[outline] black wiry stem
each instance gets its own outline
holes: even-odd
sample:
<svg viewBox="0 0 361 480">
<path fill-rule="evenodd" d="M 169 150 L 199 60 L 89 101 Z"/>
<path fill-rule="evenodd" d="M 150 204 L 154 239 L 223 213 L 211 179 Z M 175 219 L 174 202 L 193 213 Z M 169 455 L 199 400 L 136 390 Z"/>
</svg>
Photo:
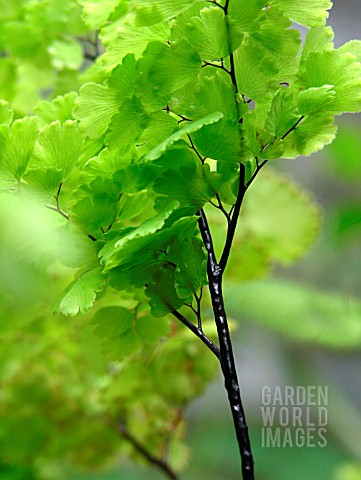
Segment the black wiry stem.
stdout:
<svg viewBox="0 0 361 480">
<path fill-rule="evenodd" d="M 199 326 L 198 328 L 191 322 L 185 317 L 177 311 L 171 311 L 172 315 L 176 317 L 179 320 L 190 330 L 212 351 L 217 358 L 221 357 L 220 356 L 220 353 L 219 348 L 215 345 L 213 343 L 204 333 L 202 329 Z"/>
<path fill-rule="evenodd" d="M 245 177 L 245 168 L 243 164 L 240 164 L 239 183 L 238 193 L 237 197 L 236 202 L 233 207 L 232 215 L 229 222 L 228 221 L 228 226 L 225 244 L 221 257 L 219 264 L 220 269 L 223 274 L 226 267 L 230 253 L 234 237 L 242 203 L 246 189 L 244 185 Z"/>
<path fill-rule="evenodd" d="M 65 219 L 69 221 L 70 219 L 70 215 L 69 215 L 63 211 L 60 207 L 59 198 L 62 186 L 62 183 L 60 183 L 57 193 L 54 197 L 56 201 L 56 206 L 52 205 L 46 205 L 46 208 L 55 211 L 65 218 Z M 97 239 L 93 236 L 90 234 L 89 233 L 88 238 L 95 242 Z"/>
<path fill-rule="evenodd" d="M 178 124 L 184 121 L 190 122 L 194 121 L 193 120 L 183 115 L 177 113 L 170 109 L 169 105 L 165 105 L 167 106 L 161 110 L 168 112 L 166 113 L 171 113 L 179 117 L 181 119 L 178 122 Z"/>
<path fill-rule="evenodd" d="M 223 61 L 221 65 L 213 63 L 206 61 L 202 61 L 204 62 L 202 66 L 202 68 L 207 67 L 205 66 L 210 66 L 224 70 L 224 71 L 230 75 L 231 75 L 230 69 L 229 71 L 225 66 L 224 67 Z"/>
<path fill-rule="evenodd" d="M 57 212 L 66 219 L 69 220 L 70 216 L 57 207 L 52 205 L 46 205 L 46 208 Z"/>
<path fill-rule="evenodd" d="M 204 244 L 208 252 L 207 272 L 209 283 L 209 288 L 214 316 L 218 333 L 220 353 L 220 362 L 227 392 L 242 462 L 242 468 L 243 480 L 254 480 L 253 465 L 253 460 L 245 415 L 240 395 L 240 391 L 235 364 L 233 351 L 223 297 L 222 286 L 222 276 L 223 272 L 216 260 L 211 233 L 208 224 L 207 219 L 203 210 L 199 211 L 199 227 Z M 232 219 L 236 222 L 238 216 L 235 216 L 236 210 L 240 208 L 240 205 L 234 208 Z M 244 193 L 244 189 L 242 184 L 242 193 L 238 196 L 243 198 Z"/>
<path fill-rule="evenodd" d="M 232 81 L 233 84 L 235 88 L 235 92 L 238 93 L 238 87 L 236 78 L 234 60 L 234 56 L 232 52 L 230 55 L 230 66 L 231 66 L 230 70 L 230 74 Z"/>
<path fill-rule="evenodd" d="M 58 189 L 57 193 L 54 196 L 56 202 L 56 206 L 51 205 L 47 205 L 46 207 L 57 212 L 61 215 L 68 220 L 70 219 L 70 216 L 66 213 L 60 208 L 59 198 L 61 191 L 62 187 L 62 183 L 60 183 Z"/>
<path fill-rule="evenodd" d="M 187 136 L 190 143 L 190 147 L 196 154 L 201 161 L 201 162 L 203 165 L 205 161 L 205 157 L 204 159 L 196 148 L 189 134 Z"/>
<path fill-rule="evenodd" d="M 125 425 L 117 425 L 117 429 L 122 436 L 128 441 L 129 441 L 134 448 L 139 453 L 151 464 L 155 466 L 161 470 L 169 479 L 174 480 L 179 480 L 179 478 L 176 474 L 164 460 L 161 460 L 155 457 L 129 433 Z"/>
<path fill-rule="evenodd" d="M 208 0 L 208 3 L 211 3 L 219 7 L 224 11 L 225 11 L 225 7 L 224 7 L 215 0 Z"/>
<path fill-rule="evenodd" d="M 253 182 L 260 171 L 263 167 L 268 161 L 269 160 L 264 160 L 263 162 L 259 164 L 258 161 L 258 159 L 256 159 L 257 163 L 257 167 L 255 171 L 251 177 L 248 181 L 244 188 L 245 190 L 246 191 L 250 186 Z"/>
<path fill-rule="evenodd" d="M 295 124 L 281 137 L 281 140 L 285 139 L 292 131 L 296 129 L 296 128 L 299 124 L 304 118 L 304 116 L 301 116 Z"/>
</svg>

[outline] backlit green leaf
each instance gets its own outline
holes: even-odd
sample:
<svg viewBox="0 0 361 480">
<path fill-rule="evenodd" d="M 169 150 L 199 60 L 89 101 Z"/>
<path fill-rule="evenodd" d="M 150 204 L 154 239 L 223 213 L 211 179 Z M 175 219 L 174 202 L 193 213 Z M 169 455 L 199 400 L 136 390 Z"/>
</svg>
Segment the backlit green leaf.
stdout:
<svg viewBox="0 0 361 480">
<path fill-rule="evenodd" d="M 339 51 L 343 53 L 350 53 L 355 56 L 357 61 L 361 63 L 361 40 L 352 40 L 341 46 L 338 50 Z"/>
<path fill-rule="evenodd" d="M 199 17 L 193 17 L 188 25 L 186 25 L 187 37 L 202 59 L 208 61 L 219 60 L 228 56 L 231 52 L 231 50 L 228 38 L 228 31 L 226 17 L 223 11 L 218 7 L 211 7 L 202 9 Z"/>
<path fill-rule="evenodd" d="M 234 55 L 235 61 L 235 68 L 236 76 L 239 92 L 257 102 L 265 102 L 275 88 L 276 87 L 275 76 L 277 72 L 277 67 L 274 63 L 272 55 L 264 49 L 261 49 L 253 42 L 245 40 L 237 50 Z M 243 67 L 247 64 L 247 68 Z M 262 68 L 258 67 L 262 64 Z"/>
<path fill-rule="evenodd" d="M 305 0 L 301 2 L 297 2 L 286 0 L 271 0 L 267 3 L 272 7 L 275 6 L 285 13 L 291 20 L 307 27 L 317 27 L 325 24 L 325 22 L 329 15 L 328 12 L 332 7 L 332 2 L 328 0 Z"/>
<path fill-rule="evenodd" d="M 148 25 L 152 25 L 173 18 L 189 8 L 195 0 L 134 0 L 134 5 L 136 8 L 136 17 L 137 25 L 141 26 Z"/>
<path fill-rule="evenodd" d="M 336 135 L 337 128 L 334 123 L 334 119 L 333 114 L 316 112 L 311 114 L 299 123 L 297 127 L 285 138 L 282 143 L 284 150 L 281 156 L 285 158 L 295 158 L 302 154 L 307 156 L 322 149 L 327 145 L 333 141 Z"/>
<path fill-rule="evenodd" d="M 310 53 L 317 52 L 328 51 L 333 49 L 333 44 L 334 32 L 330 26 L 326 27 L 322 26 L 309 29 L 307 33 L 302 53 L 302 58 L 305 59 Z"/>
<path fill-rule="evenodd" d="M 228 12 L 230 17 L 236 24 L 240 31 L 248 33 L 259 29 L 260 24 L 264 18 L 264 13 L 262 10 L 267 2 L 264 0 L 256 0 L 252 1 L 246 0 L 239 0 L 236 2 L 234 1 L 229 3 L 229 8 Z"/>
<path fill-rule="evenodd" d="M 124 58 L 123 63 L 113 70 L 111 75 L 104 85 L 93 83 L 85 84 L 80 90 L 80 94 L 76 101 L 76 104 L 73 113 L 75 118 L 80 120 L 80 126 L 84 130 L 85 134 L 92 138 L 98 138 L 105 132 L 113 116 L 119 109 L 124 100 L 133 96 L 133 84 L 135 76 L 135 60 L 133 54 Z"/>
<path fill-rule="evenodd" d="M 115 9 L 117 7 L 121 0 L 78 0 L 80 5 L 82 5 L 83 9 L 83 18 L 85 23 L 93 30 L 99 29 L 103 24 L 105 24 L 110 15 Z"/>
<path fill-rule="evenodd" d="M 62 124 L 58 121 L 52 123 L 44 128 L 40 133 L 38 139 L 38 146 L 35 157 L 32 165 L 43 168 L 48 167 L 57 169 L 62 172 L 62 180 L 66 180 L 72 170 L 75 166 L 80 156 L 82 150 L 83 140 L 81 133 L 75 121 L 68 120 Z"/>
<path fill-rule="evenodd" d="M 271 135 L 277 138 L 281 138 L 297 121 L 301 116 L 297 108 L 295 92 L 286 88 L 283 88 L 278 91 L 273 100 L 269 111 L 267 117 L 265 128 Z"/>
<path fill-rule="evenodd" d="M 303 72 L 301 81 L 306 89 L 313 87 L 321 87 L 325 85 L 333 85 L 333 88 L 336 93 L 333 101 L 328 109 L 336 114 L 344 112 L 355 112 L 360 110 L 361 106 L 361 65 L 357 62 L 352 54 L 346 53 L 342 53 L 337 50 L 326 51 L 310 54 L 303 64 Z"/>
<path fill-rule="evenodd" d="M 186 137 L 191 134 L 201 129 L 205 125 L 209 125 L 218 122 L 223 116 L 223 114 L 219 112 L 215 112 L 210 114 L 205 117 L 195 121 L 187 123 L 187 125 L 173 134 L 151 151 L 145 156 L 145 160 L 149 161 L 158 159 L 167 149 L 179 140 Z"/>
<path fill-rule="evenodd" d="M 67 120 L 72 120 L 72 112 L 77 95 L 74 91 L 58 97 L 51 101 L 42 101 L 38 102 L 34 109 L 35 114 L 39 117 L 39 119 L 41 126 L 45 126 L 46 124 L 51 123 L 57 120 L 63 123 Z"/>
<path fill-rule="evenodd" d="M 192 120 L 196 120 L 214 112 L 221 112 L 226 119 L 238 122 L 239 118 L 243 116 L 244 111 L 247 111 L 248 105 L 244 104 L 243 98 L 239 104 L 230 77 L 225 71 L 209 66 L 201 70 L 197 77 L 192 82 L 173 94 L 169 104 L 170 110 L 177 114 L 181 114 Z M 237 112 L 237 102 L 239 107 Z"/>
<path fill-rule="evenodd" d="M 65 294 L 61 300 L 55 305 L 54 310 L 60 312 L 64 315 L 69 316 L 74 316 L 78 314 L 87 312 L 92 306 L 98 292 L 102 291 L 105 285 L 105 279 L 101 273 L 101 268 L 97 268 L 97 269 L 89 271 L 81 275 L 70 284 L 65 291 Z"/>
<path fill-rule="evenodd" d="M 107 52 L 100 59 L 101 64 L 110 71 L 122 62 L 123 58 L 128 54 L 133 54 L 137 60 L 141 56 L 150 42 L 156 41 L 165 43 L 169 40 L 170 34 L 170 28 L 168 22 L 149 27 L 141 27 L 135 26 L 129 23 L 123 22 L 116 30 L 116 37 L 108 42 L 104 42 L 108 48 Z"/>
<path fill-rule="evenodd" d="M 33 153 L 37 132 L 37 123 L 35 117 L 25 117 L 15 121 L 12 125 L 10 129 L 4 126 L 0 127 L 0 143 L 1 147 L 0 156 L 0 170 L 4 176 L 10 182 L 15 180 L 19 181 L 26 171 L 30 158 Z"/>
<path fill-rule="evenodd" d="M 194 79 L 199 72 L 201 67 L 201 59 L 198 54 L 190 44 L 185 40 L 173 42 L 169 45 L 159 42 L 153 42 L 149 44 L 138 64 L 139 77 L 137 83 L 137 88 L 141 93 L 143 101 L 149 104 L 158 107 L 164 107 L 168 101 L 172 92 L 183 87 Z"/>
<path fill-rule="evenodd" d="M 138 98 L 134 96 L 133 98 L 125 101 L 121 106 L 118 113 L 113 116 L 111 123 L 109 126 L 110 132 L 106 137 L 105 142 L 107 146 L 120 147 L 132 144 L 141 136 L 149 121 L 149 117 L 144 110 L 142 105 Z"/>
<path fill-rule="evenodd" d="M 323 110 L 327 110 L 330 105 L 331 105 L 336 93 L 333 89 L 333 85 L 325 85 L 321 87 L 316 87 L 310 88 L 299 93 L 298 98 L 298 106 L 299 110 L 302 115 L 307 115 L 313 112 Z"/>
<path fill-rule="evenodd" d="M 171 151 L 170 150 L 166 160 L 173 165 L 171 170 L 166 170 L 161 177 L 157 179 L 154 185 L 154 191 L 165 196 L 157 198 L 155 208 L 162 209 L 168 204 L 170 200 L 175 200 L 179 202 L 180 206 L 189 209 L 190 214 L 194 214 L 215 196 L 217 184 L 217 174 L 211 173 L 208 165 L 198 165 L 195 159 L 191 156 L 187 158 L 188 150 L 178 149 Z"/>
<path fill-rule="evenodd" d="M 11 108 L 9 104 L 9 103 L 4 100 L 0 100 L 0 126 L 3 125 L 10 127 L 13 117 L 14 113 Z"/>
<path fill-rule="evenodd" d="M 230 162 L 239 162 L 243 159 L 241 157 L 243 150 L 241 143 L 242 130 L 239 123 L 221 119 L 218 123 L 207 125 L 193 134 L 192 138 L 197 149 L 202 155 L 202 156 L 216 160 Z"/>
<path fill-rule="evenodd" d="M 74 219 L 79 224 L 90 234 L 99 235 L 108 230 L 117 218 L 119 198 L 121 194 L 120 185 L 112 179 L 107 179 L 99 176 L 87 185 L 85 184 L 79 187 L 75 194 L 76 201 L 72 209 Z"/>
</svg>

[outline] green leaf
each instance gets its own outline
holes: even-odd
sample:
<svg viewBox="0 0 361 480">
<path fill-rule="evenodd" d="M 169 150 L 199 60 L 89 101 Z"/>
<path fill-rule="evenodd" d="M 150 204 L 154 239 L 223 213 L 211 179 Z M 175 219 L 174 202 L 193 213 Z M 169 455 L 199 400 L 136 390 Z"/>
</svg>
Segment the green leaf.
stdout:
<svg viewBox="0 0 361 480">
<path fill-rule="evenodd" d="M 267 328 L 291 339 L 329 348 L 344 349 L 361 347 L 361 303 L 355 299 L 321 291 L 279 280 L 268 280 L 270 281 L 254 282 L 240 286 L 231 284 L 227 285 L 226 292 L 231 315 L 237 318 L 245 318 L 254 320 Z"/>
<path fill-rule="evenodd" d="M 90 185 L 90 183 L 98 177 L 102 177 L 103 179 L 109 180 L 113 179 L 113 175 L 119 170 L 127 168 L 131 163 L 131 155 L 123 149 L 113 149 L 105 148 L 100 151 L 98 155 L 88 160 L 82 169 L 79 180 L 80 185 Z M 120 183 L 117 178 L 116 182 Z"/>
<path fill-rule="evenodd" d="M 88 184 L 84 184 L 79 187 L 75 194 L 76 201 L 72 209 L 72 218 L 86 230 L 88 234 L 98 235 L 105 231 L 107 231 L 117 218 L 119 205 L 118 204 L 121 193 L 121 188 L 119 184 L 112 179 L 109 179 L 99 176 Z"/>
<path fill-rule="evenodd" d="M 134 288 L 139 289 L 144 289 L 144 286 L 148 283 L 155 273 L 164 263 L 164 255 L 158 257 L 150 252 L 147 254 L 143 254 L 142 259 L 142 263 L 112 268 L 107 274 L 108 282 L 111 287 L 119 291 L 134 291 Z"/>
<path fill-rule="evenodd" d="M 38 116 L 41 126 L 45 126 L 46 124 L 51 123 L 57 120 L 63 123 L 67 120 L 73 120 L 72 113 L 77 95 L 74 91 L 58 97 L 51 101 L 42 101 L 38 102 L 34 108 L 34 113 Z"/>
<path fill-rule="evenodd" d="M 184 11 L 191 7 L 195 0 L 134 0 L 134 5 L 136 9 L 136 22 L 138 26 L 153 25 L 172 18 L 180 14 Z"/>
<path fill-rule="evenodd" d="M 352 40 L 338 48 L 338 51 L 342 53 L 350 53 L 355 56 L 356 60 L 361 63 L 361 40 Z"/>
<path fill-rule="evenodd" d="M 211 7 L 202 9 L 199 17 L 193 17 L 186 26 L 187 37 L 189 41 L 199 54 L 202 59 L 208 61 L 220 60 L 228 56 L 231 52 L 228 37 L 228 31 L 226 17 L 222 9 L 218 7 Z"/>
<path fill-rule="evenodd" d="M 75 121 L 68 120 L 62 124 L 58 121 L 52 123 L 43 128 L 38 137 L 38 147 L 34 153 L 34 160 L 31 165 L 35 167 L 57 169 L 62 172 L 62 180 L 66 180 L 69 175 L 75 166 L 80 156 L 82 150 L 83 140 L 82 135 Z"/>
<path fill-rule="evenodd" d="M 5 126 L 9 128 L 12 122 L 14 113 L 9 104 L 9 103 L 4 100 L 0 100 L 0 126 L 4 125 Z"/>
<path fill-rule="evenodd" d="M 10 182 L 9 187 L 14 180 L 19 181 L 26 171 L 30 158 L 33 153 L 37 132 L 37 123 L 35 117 L 25 117 L 15 121 L 12 125 L 10 129 L 4 126 L 0 127 L 0 144 L 2 147 L 0 153 L 0 170 L 5 178 Z"/>
<path fill-rule="evenodd" d="M 161 230 L 164 226 L 166 221 L 170 216 L 174 209 L 174 204 L 169 209 L 154 216 L 146 221 L 138 227 L 134 229 L 127 235 L 107 245 L 100 251 L 99 256 L 102 257 L 101 263 L 105 265 L 104 272 L 105 273 L 111 269 L 131 262 L 137 263 L 139 260 L 140 252 L 145 249 L 151 251 L 155 249 L 152 247 L 153 237 L 155 233 Z"/>
<path fill-rule="evenodd" d="M 80 313 L 85 313 L 93 306 L 97 293 L 103 290 L 105 283 L 105 279 L 101 273 L 101 268 L 96 268 L 81 275 L 66 288 L 64 297 L 55 305 L 54 310 L 68 316 L 74 316 Z"/>
<path fill-rule="evenodd" d="M 140 349 L 141 345 L 140 340 L 134 329 L 135 322 L 134 313 L 126 308 L 119 306 L 108 306 L 97 310 L 93 318 L 92 323 L 95 327 L 94 334 L 101 339 L 103 351 L 113 359 L 122 360 L 133 353 Z"/>
<path fill-rule="evenodd" d="M 292 61 L 300 51 L 302 43 L 299 31 L 293 28 L 290 28 L 292 24 L 288 17 L 283 15 L 282 11 L 275 8 L 269 8 L 264 11 L 264 21 L 260 22 L 258 29 L 251 33 L 251 39 L 257 43 L 259 48 L 269 50 L 274 54 L 277 60 L 281 57 L 292 57 Z M 278 64 L 278 60 L 274 63 Z"/>
<path fill-rule="evenodd" d="M 334 124 L 334 118 L 332 114 L 326 113 L 314 112 L 304 119 L 282 142 L 284 149 L 283 153 L 279 156 L 286 158 L 296 158 L 301 154 L 307 156 L 321 150 L 327 145 L 333 141 L 336 135 L 337 128 Z M 268 152 L 266 149 L 265 153 L 266 157 Z"/>
<path fill-rule="evenodd" d="M 167 248 L 181 232 L 185 232 L 189 229 L 193 230 L 197 220 L 197 216 L 186 216 L 179 219 L 179 215 L 175 209 L 175 205 L 169 202 L 168 206 L 168 210 L 164 211 L 145 221 L 138 227 L 125 232 L 117 238 L 110 242 L 100 251 L 99 256 L 102 257 L 101 263 L 105 265 L 103 272 L 105 273 L 116 267 L 121 266 L 125 269 L 132 268 L 137 265 L 143 265 L 159 263 L 159 259 L 166 261 L 164 252 Z"/>
<path fill-rule="evenodd" d="M 177 266 L 175 273 L 175 287 L 177 295 L 180 299 L 187 299 L 193 296 L 199 289 L 208 284 L 207 275 L 207 257 L 201 240 L 195 237 L 191 237 L 175 243 L 170 250 L 169 255 L 169 260 L 174 262 Z"/>
<path fill-rule="evenodd" d="M 186 29 L 192 18 L 200 15 L 200 12 L 203 8 L 213 6 L 205 0 L 201 0 L 193 3 L 189 8 L 178 15 L 172 20 L 171 25 L 171 35 L 169 39 L 170 41 L 181 40 L 187 37 Z"/>
<path fill-rule="evenodd" d="M 175 117 L 164 111 L 156 112 L 150 114 L 148 119 L 147 128 L 144 129 L 136 144 L 138 156 L 142 157 L 144 156 L 178 130 L 178 123 Z"/>
<path fill-rule="evenodd" d="M 307 115 L 313 112 L 324 110 L 328 110 L 328 108 L 332 103 L 336 94 L 336 93 L 333 89 L 333 85 L 325 85 L 321 87 L 313 87 L 306 90 L 300 92 L 298 96 L 298 104 L 299 112 L 303 115 Z"/>
<path fill-rule="evenodd" d="M 332 85 L 336 93 L 333 101 L 329 106 L 328 111 L 338 114 L 345 112 L 358 112 L 361 108 L 361 64 L 355 61 L 355 56 L 349 53 L 342 53 L 336 50 L 327 51 L 312 53 L 308 56 L 303 64 L 301 81 L 305 89 L 313 87 L 321 87 L 325 85 Z"/>
<path fill-rule="evenodd" d="M 242 161 L 242 157 L 243 149 L 241 143 L 242 130 L 239 123 L 222 119 L 216 124 L 204 126 L 201 130 L 197 131 L 192 135 L 192 139 L 197 149 L 202 156 L 220 161 L 231 162 L 238 162 Z"/>
<path fill-rule="evenodd" d="M 310 53 L 317 52 L 328 51 L 333 49 L 333 45 L 332 41 L 334 37 L 334 33 L 331 26 L 326 27 L 322 26 L 309 29 L 308 33 L 307 33 L 302 53 L 302 59 L 305 59 Z"/>
<path fill-rule="evenodd" d="M 281 88 L 274 97 L 266 119 L 265 128 L 269 134 L 277 138 L 281 138 L 297 121 L 301 115 L 297 109 L 296 96 L 294 91 L 286 88 Z"/>
<path fill-rule="evenodd" d="M 46 168 L 42 167 L 32 167 L 25 173 L 24 178 L 30 186 L 35 188 L 37 193 L 41 193 L 45 194 L 43 198 L 44 202 L 42 203 L 47 203 L 52 200 L 54 200 L 54 196 L 56 195 L 60 185 L 63 179 L 63 175 L 61 170 L 55 167 L 47 166 Z"/>
<path fill-rule="evenodd" d="M 213 112 L 205 117 L 192 122 L 187 123 L 187 125 L 178 131 L 173 134 L 164 141 L 159 145 L 149 152 L 144 158 L 147 161 L 155 160 L 159 158 L 167 149 L 179 140 L 201 129 L 205 125 L 209 125 L 218 122 L 223 116 L 223 114 L 219 112 Z"/>
<path fill-rule="evenodd" d="M 275 65 L 273 56 L 264 49 L 260 48 L 258 44 L 249 40 L 245 40 L 237 50 L 234 55 L 236 76 L 239 92 L 257 102 L 266 102 L 276 88 L 277 84 L 275 77 L 278 72 L 277 65 Z"/>
<path fill-rule="evenodd" d="M 244 104 L 243 99 L 239 106 L 239 111 L 237 113 L 236 101 L 236 97 L 230 76 L 225 71 L 208 66 L 201 70 L 195 80 L 173 94 L 169 102 L 170 110 L 183 115 L 193 120 L 197 120 L 213 112 L 221 112 L 227 120 L 238 122 L 238 113 L 242 116 L 243 110 L 247 110 L 248 106 Z"/>
<path fill-rule="evenodd" d="M 217 162 L 217 172 L 220 176 L 220 183 L 221 185 L 218 192 L 220 198 L 222 202 L 229 205 L 233 205 L 236 201 L 236 197 L 238 192 L 239 166 L 239 164 L 235 162 L 234 163 L 228 162 Z"/>
<path fill-rule="evenodd" d="M 133 94 L 134 89 L 133 85 L 135 76 L 135 59 L 133 55 L 129 55 L 124 58 L 123 63 L 113 70 L 110 78 L 102 85 L 94 83 L 88 83 L 81 87 L 79 97 L 77 98 L 75 107 L 73 113 L 75 118 L 80 121 L 80 125 L 86 135 L 92 138 L 99 138 L 106 130 L 113 116 L 119 109 L 124 100 L 130 98 Z"/>
<path fill-rule="evenodd" d="M 329 15 L 328 12 L 332 7 L 332 2 L 328 0 L 304 0 L 301 2 L 297 2 L 286 0 L 270 0 L 268 3 L 270 7 L 275 6 L 293 21 L 307 27 L 316 27 L 324 25 Z"/>
<path fill-rule="evenodd" d="M 165 196 L 156 198 L 155 208 L 158 210 L 164 209 L 169 202 L 175 200 L 180 203 L 180 207 L 185 207 L 190 214 L 194 214 L 215 196 L 217 184 L 217 174 L 211 173 L 208 165 L 199 165 L 191 154 L 188 157 L 188 150 L 182 149 L 177 149 L 168 151 L 167 162 L 175 166 L 170 170 L 166 170 L 155 182 L 154 187 L 154 191 Z"/>
<path fill-rule="evenodd" d="M 164 107 L 169 99 L 172 92 L 183 87 L 194 79 L 200 71 L 201 67 L 201 60 L 198 54 L 190 44 L 184 39 L 182 40 L 173 42 L 169 45 L 159 42 L 153 42 L 149 44 L 138 64 L 138 69 L 139 75 L 136 86 L 141 95 L 144 102 L 155 107 Z"/>
<path fill-rule="evenodd" d="M 78 0 L 79 4 L 83 7 L 83 13 L 82 17 L 86 25 L 90 27 L 93 31 L 98 29 L 105 24 L 111 14 L 119 4 L 122 0 Z"/>
<path fill-rule="evenodd" d="M 258 245 L 263 245 L 268 254 L 272 258 L 283 264 L 291 263 L 305 253 L 313 244 L 317 238 L 319 232 L 320 218 L 320 210 L 310 197 L 296 185 L 286 181 L 281 175 L 263 173 L 258 176 L 256 182 L 251 185 L 249 192 L 244 201 L 243 212 L 243 229 L 241 233 L 250 242 L 250 234 L 254 238 L 254 242 Z"/>
<path fill-rule="evenodd" d="M 241 32 L 249 33 L 258 30 L 261 23 L 264 18 L 264 13 L 262 10 L 267 2 L 264 0 L 255 0 L 251 1 L 247 0 L 239 0 L 235 1 L 229 2 L 229 6 L 228 13 L 230 18 L 234 21 Z"/>
<path fill-rule="evenodd" d="M 156 41 L 165 43 L 169 40 L 170 34 L 170 27 L 168 22 L 149 27 L 139 27 L 123 21 L 116 30 L 116 37 L 108 42 L 104 38 L 104 43 L 108 48 L 107 52 L 100 58 L 100 63 L 109 71 L 113 69 L 122 62 L 123 58 L 128 54 L 133 54 L 137 60 L 142 55 L 149 43 Z"/>
<path fill-rule="evenodd" d="M 174 284 L 175 284 L 175 270 L 173 266 L 169 265 L 164 265 L 163 267 L 158 268 L 150 283 L 148 283 L 145 293 L 150 298 L 149 303 L 151 307 L 151 312 L 154 317 L 162 317 L 170 312 L 178 309 L 183 305 L 184 301 L 178 297 Z"/>
<path fill-rule="evenodd" d="M 133 98 L 125 101 L 121 106 L 118 113 L 113 116 L 111 123 L 109 126 L 110 132 L 106 137 L 105 142 L 107 146 L 116 147 L 121 147 L 133 144 L 142 134 L 146 128 L 149 121 L 149 116 L 146 114 L 140 101 L 137 97 L 133 96 Z"/>
</svg>

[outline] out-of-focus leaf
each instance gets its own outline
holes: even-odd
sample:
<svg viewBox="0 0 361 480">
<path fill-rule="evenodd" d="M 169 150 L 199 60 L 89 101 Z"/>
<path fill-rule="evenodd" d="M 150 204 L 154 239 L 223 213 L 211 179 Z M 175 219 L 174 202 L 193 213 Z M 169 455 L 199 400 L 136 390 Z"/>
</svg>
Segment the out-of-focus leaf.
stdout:
<svg viewBox="0 0 361 480">
<path fill-rule="evenodd" d="M 303 286 L 280 280 L 269 280 L 238 285 L 234 284 L 227 284 L 225 291 L 230 313 L 235 318 L 251 320 L 271 330 L 298 341 L 336 349 L 353 349 L 361 347 L 361 302 L 356 299 L 332 293 L 323 292 Z"/>
</svg>

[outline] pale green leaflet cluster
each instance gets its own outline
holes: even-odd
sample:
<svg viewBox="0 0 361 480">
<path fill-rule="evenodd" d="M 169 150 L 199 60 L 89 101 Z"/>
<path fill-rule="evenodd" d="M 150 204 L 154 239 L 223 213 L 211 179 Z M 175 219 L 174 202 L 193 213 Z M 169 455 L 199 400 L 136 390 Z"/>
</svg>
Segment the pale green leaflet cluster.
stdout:
<svg viewBox="0 0 361 480">
<path fill-rule="evenodd" d="M 0 81 L 0 174 L 1 203 L 25 200 L 27 214 L 44 210 L 55 219 L 59 245 L 46 252 L 50 259 L 76 270 L 75 278 L 66 288 L 53 309 L 69 317 L 90 310 L 99 294 L 99 306 L 93 320 L 96 335 L 101 339 L 105 351 L 112 358 L 121 361 L 169 334 L 168 322 L 153 320 L 192 302 L 193 295 L 207 284 L 205 249 L 199 235 L 196 213 L 203 207 L 217 226 L 217 210 L 210 204 L 217 198 L 228 208 L 236 201 L 239 163 L 245 163 L 249 181 L 261 161 L 310 155 L 332 142 L 336 134 L 334 117 L 345 112 L 361 112 L 361 42 L 354 40 L 335 50 L 332 29 L 326 26 L 330 0 L 230 0 L 226 16 L 223 1 L 173 0 L 87 0 L 8 2 L 0 1 L 0 24 L 6 24 L 0 46 L 7 54 L 0 61 L 4 76 Z M 290 264 L 308 250 L 317 236 L 320 212 L 309 196 L 277 174 L 268 174 L 258 177 L 244 202 L 242 230 L 236 236 L 229 273 L 243 281 L 264 276 L 275 262 Z M 91 44 L 97 30 L 102 44 L 92 42 L 99 56 L 89 66 L 82 55 Z M 223 247 L 224 224 L 214 230 L 216 249 Z M 308 28 L 305 44 L 292 22 Z M 206 379 L 212 378 L 213 370 L 200 361 Z M 31 103 L 49 90 L 54 98 Z M 191 394 L 178 400 L 181 405 L 199 392 L 191 388 Z M 180 370 L 183 356 L 196 358 L 198 353 L 186 352 L 176 364 Z M 231 54 L 238 93 L 232 78 Z M 156 369 L 167 371 L 165 359 Z M 184 374 L 184 390 L 192 381 Z M 160 411 L 170 408 L 158 399 Z M 125 362 L 122 368 L 130 376 L 130 366 Z"/>
</svg>

